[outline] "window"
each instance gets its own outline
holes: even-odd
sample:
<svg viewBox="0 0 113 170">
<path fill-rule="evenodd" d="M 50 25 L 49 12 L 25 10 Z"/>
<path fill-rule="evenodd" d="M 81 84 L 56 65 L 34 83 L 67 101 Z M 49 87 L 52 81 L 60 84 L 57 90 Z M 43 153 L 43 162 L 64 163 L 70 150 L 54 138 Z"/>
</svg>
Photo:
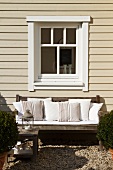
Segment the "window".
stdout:
<svg viewBox="0 0 113 170">
<path fill-rule="evenodd" d="M 84 91 L 88 91 L 88 22 L 90 21 L 90 17 L 86 16 L 31 16 L 27 16 L 28 28 L 28 87 L 29 91 L 33 91 L 36 89 L 81 89 Z"/>
</svg>

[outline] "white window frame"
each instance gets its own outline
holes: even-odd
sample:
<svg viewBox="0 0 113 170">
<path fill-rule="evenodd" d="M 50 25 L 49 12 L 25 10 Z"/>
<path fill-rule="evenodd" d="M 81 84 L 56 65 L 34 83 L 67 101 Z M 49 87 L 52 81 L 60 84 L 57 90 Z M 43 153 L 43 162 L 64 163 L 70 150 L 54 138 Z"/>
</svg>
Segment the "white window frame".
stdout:
<svg viewBox="0 0 113 170">
<path fill-rule="evenodd" d="M 27 16 L 28 28 L 28 89 L 29 91 L 33 91 L 36 89 L 81 89 L 84 91 L 88 91 L 88 33 L 89 35 L 88 29 L 90 20 L 90 16 Z M 40 77 L 41 63 L 41 58 L 38 56 L 41 56 L 41 39 L 40 28 L 43 24 L 47 25 L 51 22 L 56 24 L 57 26 L 57 23 L 61 24 L 66 22 L 74 25 L 74 24 L 78 23 L 82 26 L 78 28 L 79 39 L 77 43 L 77 45 L 81 47 L 79 48 L 78 49 L 78 54 L 76 59 L 78 64 L 76 65 L 78 66 L 76 76 L 75 74 L 70 76 L 70 79 L 67 74 L 65 75 L 57 76 L 54 79 L 54 75 L 51 75 L 51 78 L 46 75 L 47 76 L 43 75 L 42 76 L 41 80 L 39 77 Z M 65 77 L 64 78 L 64 79 L 61 78 Z"/>
</svg>

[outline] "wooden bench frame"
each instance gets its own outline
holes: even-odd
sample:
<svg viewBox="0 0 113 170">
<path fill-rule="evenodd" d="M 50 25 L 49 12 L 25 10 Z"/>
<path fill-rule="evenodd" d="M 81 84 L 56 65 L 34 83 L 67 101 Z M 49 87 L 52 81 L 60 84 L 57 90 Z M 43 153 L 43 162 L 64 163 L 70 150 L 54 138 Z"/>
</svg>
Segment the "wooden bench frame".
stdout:
<svg viewBox="0 0 113 170">
<path fill-rule="evenodd" d="M 76 133 L 82 132 L 83 133 L 95 133 L 96 135 L 97 131 L 97 125 L 93 124 L 84 125 L 80 124 L 82 125 L 64 125 L 66 126 L 58 125 L 40 125 L 42 126 L 35 125 L 37 126 L 39 130 L 44 131 L 53 131 L 58 132 L 60 129 L 60 133 L 61 131 L 65 131 L 66 134 L 66 130 L 68 132 L 72 132 L 72 133 L 76 131 Z M 66 101 L 70 98 L 71 99 L 91 99 L 91 102 L 98 103 L 100 103 L 100 97 L 101 96 L 97 95 L 94 97 L 52 97 L 52 101 L 56 102 L 61 101 Z M 28 97 L 24 96 L 21 96 L 17 94 L 16 97 L 16 102 L 19 102 L 20 100 L 24 101 L 28 101 L 27 100 Z M 45 97 L 29 97 L 32 98 L 47 98 Z M 103 113 L 99 112 L 99 116 L 101 116 L 101 114 Z"/>
</svg>

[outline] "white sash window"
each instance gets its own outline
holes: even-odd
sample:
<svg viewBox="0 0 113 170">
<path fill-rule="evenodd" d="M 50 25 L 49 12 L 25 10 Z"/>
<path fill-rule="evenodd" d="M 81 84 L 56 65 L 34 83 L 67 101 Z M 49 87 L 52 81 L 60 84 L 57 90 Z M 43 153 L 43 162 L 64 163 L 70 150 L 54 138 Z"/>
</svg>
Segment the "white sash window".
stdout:
<svg viewBox="0 0 113 170">
<path fill-rule="evenodd" d="M 33 91 L 36 89 L 81 89 L 84 91 L 88 91 L 88 22 L 90 21 L 90 17 L 86 16 L 48 16 L 27 16 L 28 28 L 28 90 Z"/>
</svg>

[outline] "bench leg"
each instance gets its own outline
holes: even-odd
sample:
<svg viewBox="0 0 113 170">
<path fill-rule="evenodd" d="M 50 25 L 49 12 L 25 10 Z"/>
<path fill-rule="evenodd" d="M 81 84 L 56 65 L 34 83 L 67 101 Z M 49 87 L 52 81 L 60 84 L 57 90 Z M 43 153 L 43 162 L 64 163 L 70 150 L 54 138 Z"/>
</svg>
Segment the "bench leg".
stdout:
<svg viewBox="0 0 113 170">
<path fill-rule="evenodd" d="M 99 141 L 99 150 L 102 151 L 103 151 L 103 145 L 101 141 Z"/>
<path fill-rule="evenodd" d="M 33 139 L 33 156 L 35 160 L 37 160 L 38 148 L 38 136 L 36 134 Z"/>
</svg>

